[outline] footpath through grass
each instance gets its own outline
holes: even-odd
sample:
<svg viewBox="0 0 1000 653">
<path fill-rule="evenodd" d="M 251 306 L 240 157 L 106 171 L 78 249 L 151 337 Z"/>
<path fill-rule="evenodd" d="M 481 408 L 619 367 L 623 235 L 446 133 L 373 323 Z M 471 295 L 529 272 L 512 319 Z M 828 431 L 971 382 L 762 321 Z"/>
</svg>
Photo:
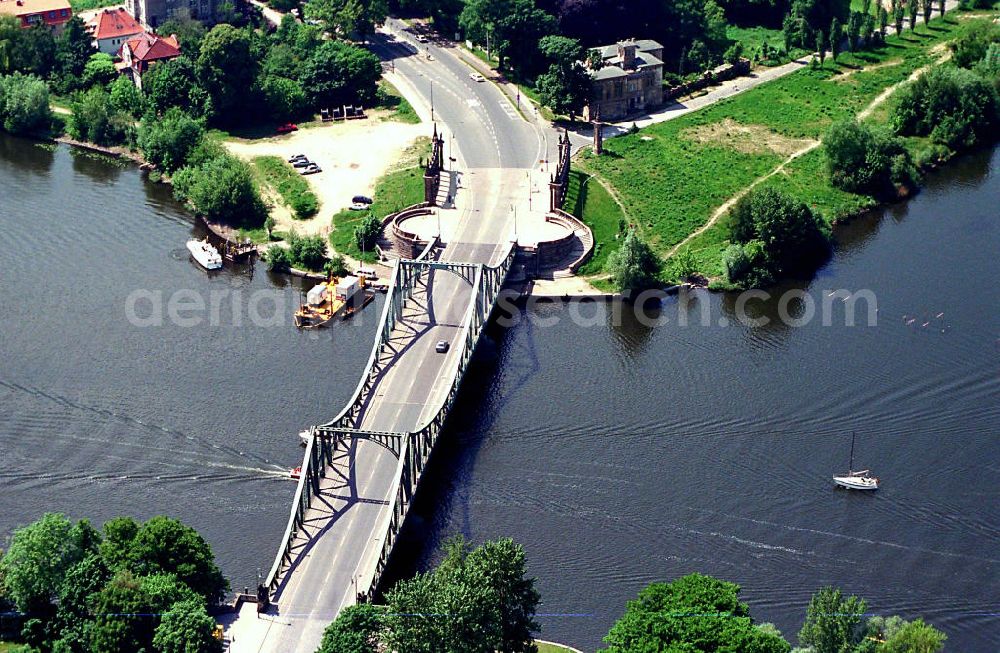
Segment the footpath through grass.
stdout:
<svg viewBox="0 0 1000 653">
<path fill-rule="evenodd" d="M 828 58 L 821 69 L 807 68 L 696 112 L 605 142 L 606 155 L 595 157 L 589 149 L 575 162 L 583 171 L 599 175 L 610 184 L 625 208 L 626 219 L 662 255 L 710 220 L 715 210 L 758 178 L 774 170 L 792 154 L 817 141 L 834 122 L 855 117 L 885 89 L 906 79 L 917 69 L 939 60 L 946 53 L 944 45 L 978 22 L 950 13 L 899 37 L 890 35 L 885 45 L 863 52 L 842 54 L 836 64 Z M 776 186 L 805 202 L 831 222 L 875 204 L 874 199 L 841 191 L 829 185 L 821 147 L 790 162 L 784 171 L 761 184 Z M 727 244 L 726 220 L 721 220 L 681 249 L 692 253 L 700 271 L 713 278 L 722 274 L 721 253 Z M 615 225 L 591 225 L 603 252 L 613 248 L 618 218 L 597 213 L 604 220 L 614 220 Z M 870 119 L 885 115 L 876 112 Z"/>
<path fill-rule="evenodd" d="M 538 653 L 570 653 L 573 649 L 554 643 L 540 642 L 536 642 Z"/>
<path fill-rule="evenodd" d="M 420 159 L 426 159 L 430 154 L 430 138 L 422 138 L 405 151 L 397 165 L 378 180 L 375 185 L 372 204 L 369 211 L 353 211 L 345 209 L 333 215 L 330 242 L 335 252 L 368 262 L 373 262 L 377 258 L 374 252 L 361 252 L 355 240 L 354 231 L 364 218 L 371 214 L 380 219 L 407 207 L 424 201 L 423 171 L 419 166 Z"/>
</svg>

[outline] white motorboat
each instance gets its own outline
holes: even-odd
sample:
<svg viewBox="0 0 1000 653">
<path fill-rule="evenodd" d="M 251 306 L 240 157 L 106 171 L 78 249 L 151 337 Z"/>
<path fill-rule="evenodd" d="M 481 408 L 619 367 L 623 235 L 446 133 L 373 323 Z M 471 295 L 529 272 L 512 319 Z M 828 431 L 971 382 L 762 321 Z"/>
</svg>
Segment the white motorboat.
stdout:
<svg viewBox="0 0 1000 653">
<path fill-rule="evenodd" d="M 835 485 L 843 488 L 857 490 L 877 490 L 879 486 L 879 479 L 870 475 L 870 470 L 853 471 L 853 462 L 855 439 L 855 435 L 852 431 L 852 440 L 848 474 L 833 476 L 833 481 Z"/>
<path fill-rule="evenodd" d="M 223 268 L 223 261 L 221 256 L 216 248 L 208 243 L 207 239 L 203 240 L 196 240 L 192 239 L 187 242 L 187 248 L 198 263 L 208 270 L 213 270 Z"/>
</svg>

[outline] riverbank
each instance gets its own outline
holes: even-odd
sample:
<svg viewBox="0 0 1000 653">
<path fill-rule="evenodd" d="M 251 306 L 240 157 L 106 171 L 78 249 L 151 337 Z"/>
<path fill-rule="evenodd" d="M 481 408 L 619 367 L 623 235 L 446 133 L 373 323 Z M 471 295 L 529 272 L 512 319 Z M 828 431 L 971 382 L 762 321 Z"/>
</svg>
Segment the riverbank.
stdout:
<svg viewBox="0 0 1000 653">
<path fill-rule="evenodd" d="M 844 192 L 830 185 L 819 140 L 833 122 L 858 118 L 877 125 L 888 121 L 885 91 L 908 79 L 917 70 L 939 63 L 948 55 L 946 43 L 996 16 L 996 12 L 961 12 L 947 14 L 902 35 L 888 37 L 886 44 L 867 51 L 840 54 L 838 61 L 804 69 L 708 108 L 604 142 L 606 154 L 598 157 L 586 149 L 575 160 L 578 169 L 603 181 L 620 206 L 621 213 L 592 211 L 584 202 L 581 218 L 591 226 L 603 257 L 616 248 L 622 224 L 632 225 L 657 253 L 669 259 L 682 254 L 702 274 L 715 282 L 723 278 L 722 252 L 729 243 L 724 217 L 730 203 L 752 186 L 774 187 L 807 204 L 831 226 L 881 204 L 875 197 Z M 919 161 L 927 139 L 906 139 L 907 146 Z"/>
</svg>

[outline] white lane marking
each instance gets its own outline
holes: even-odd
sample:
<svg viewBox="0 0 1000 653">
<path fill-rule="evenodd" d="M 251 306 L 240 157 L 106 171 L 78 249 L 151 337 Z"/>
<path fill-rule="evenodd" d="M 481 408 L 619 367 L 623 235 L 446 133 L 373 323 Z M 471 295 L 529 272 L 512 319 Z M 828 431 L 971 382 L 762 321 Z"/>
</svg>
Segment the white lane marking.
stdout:
<svg viewBox="0 0 1000 653">
<path fill-rule="evenodd" d="M 504 99 L 499 99 L 498 104 L 504 112 L 506 116 L 512 120 L 516 120 L 519 116 L 517 111 L 509 102 Z"/>
<path fill-rule="evenodd" d="M 466 103 L 471 107 L 477 107 L 481 106 L 481 102 L 478 99 L 474 98 L 467 98 Z"/>
</svg>

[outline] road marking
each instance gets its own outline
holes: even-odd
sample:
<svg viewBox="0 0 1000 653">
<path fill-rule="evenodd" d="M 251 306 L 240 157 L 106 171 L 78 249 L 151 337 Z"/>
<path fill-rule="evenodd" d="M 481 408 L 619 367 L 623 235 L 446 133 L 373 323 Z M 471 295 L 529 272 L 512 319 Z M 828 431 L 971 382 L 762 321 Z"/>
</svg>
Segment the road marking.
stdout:
<svg viewBox="0 0 1000 653">
<path fill-rule="evenodd" d="M 519 116 L 517 111 L 506 99 L 498 100 L 498 104 L 507 116 L 509 118 L 512 120 L 517 120 Z"/>
<path fill-rule="evenodd" d="M 469 106 L 474 108 L 477 107 L 481 106 L 481 102 L 478 99 L 474 98 L 469 98 L 465 101 Z"/>
</svg>

